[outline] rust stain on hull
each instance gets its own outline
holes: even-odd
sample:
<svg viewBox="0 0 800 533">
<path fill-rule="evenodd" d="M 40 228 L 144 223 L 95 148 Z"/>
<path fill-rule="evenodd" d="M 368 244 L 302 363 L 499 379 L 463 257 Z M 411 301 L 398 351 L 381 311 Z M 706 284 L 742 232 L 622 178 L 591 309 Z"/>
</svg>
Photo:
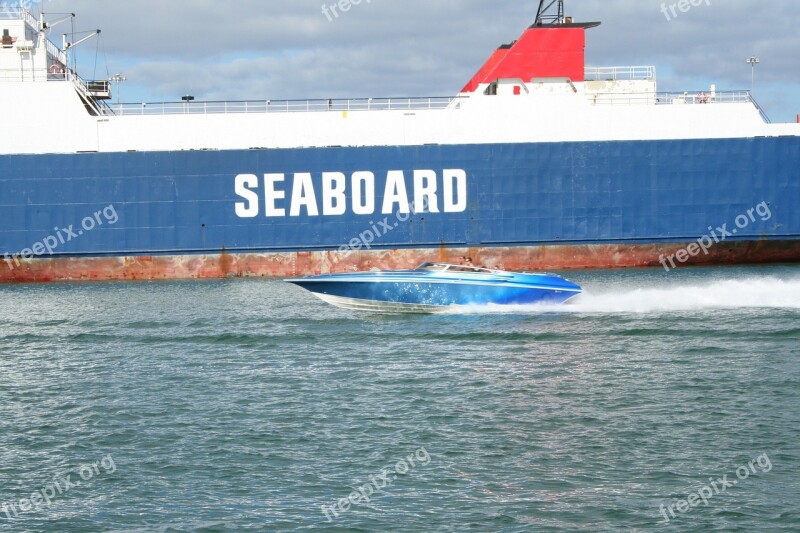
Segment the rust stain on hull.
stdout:
<svg viewBox="0 0 800 533">
<path fill-rule="evenodd" d="M 508 270 L 551 270 L 643 267 L 661 267 L 660 256 L 671 256 L 691 243 L 663 243 L 642 245 L 636 244 L 449 248 L 443 245 L 435 248 L 380 250 L 349 252 L 328 251 L 245 254 L 230 253 L 223 250 L 220 254 L 208 255 L 142 256 L 32 259 L 12 268 L 5 262 L 0 262 L 0 282 L 26 282 L 203 279 L 234 277 L 287 277 L 325 273 L 377 269 L 411 269 L 425 261 L 464 262 L 468 257 L 473 264 Z M 710 249 L 708 254 L 689 258 L 683 265 L 717 265 L 800 261 L 800 240 L 778 241 L 757 241 L 724 243 Z"/>
</svg>

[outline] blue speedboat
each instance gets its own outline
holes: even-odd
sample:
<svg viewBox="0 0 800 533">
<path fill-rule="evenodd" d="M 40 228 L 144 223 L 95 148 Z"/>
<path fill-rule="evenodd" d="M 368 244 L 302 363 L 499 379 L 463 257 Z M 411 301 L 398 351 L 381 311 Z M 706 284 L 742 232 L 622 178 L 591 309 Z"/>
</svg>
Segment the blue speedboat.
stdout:
<svg viewBox="0 0 800 533">
<path fill-rule="evenodd" d="M 425 263 L 413 270 L 378 271 L 329 274 L 286 280 L 308 290 L 324 301 L 341 308 L 394 313 L 433 313 L 445 311 L 455 306 L 494 305 L 525 305 L 542 303 L 555 304 L 563 303 L 581 293 L 579 286 L 555 274 L 533 273 L 519 273 L 469 266 L 440 263 Z"/>
</svg>

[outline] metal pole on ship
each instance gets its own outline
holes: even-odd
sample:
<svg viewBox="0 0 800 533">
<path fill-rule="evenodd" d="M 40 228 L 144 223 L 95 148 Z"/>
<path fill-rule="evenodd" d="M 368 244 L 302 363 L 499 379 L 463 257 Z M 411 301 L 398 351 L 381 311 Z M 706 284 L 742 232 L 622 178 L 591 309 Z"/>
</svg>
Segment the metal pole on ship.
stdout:
<svg viewBox="0 0 800 533">
<path fill-rule="evenodd" d="M 760 63 L 760 59 L 756 56 L 752 56 L 747 59 L 747 63 L 751 65 L 751 95 L 754 91 L 754 82 L 755 78 L 754 75 L 755 69 L 755 65 Z"/>
<path fill-rule="evenodd" d="M 111 77 L 109 81 L 116 83 L 116 101 L 117 107 L 119 107 L 120 101 L 120 83 L 127 81 L 126 77 L 118 73 Z"/>
</svg>

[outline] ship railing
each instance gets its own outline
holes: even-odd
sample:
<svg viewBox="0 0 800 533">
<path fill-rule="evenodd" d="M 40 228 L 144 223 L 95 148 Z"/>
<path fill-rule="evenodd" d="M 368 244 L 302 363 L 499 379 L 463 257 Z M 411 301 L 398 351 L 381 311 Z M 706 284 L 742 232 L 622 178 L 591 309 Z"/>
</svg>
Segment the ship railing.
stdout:
<svg viewBox="0 0 800 533">
<path fill-rule="evenodd" d="M 747 93 L 749 100 L 756 108 L 759 112 L 765 123 L 769 124 L 773 123 L 762 107 L 754 97 L 749 90 Z"/>
<path fill-rule="evenodd" d="M 20 17 L 32 28 L 38 31 L 39 26 L 39 22 L 32 14 L 29 10 L 25 9 L 21 9 Z"/>
<path fill-rule="evenodd" d="M 0 69 L 0 82 L 18 82 L 22 81 L 26 82 L 37 81 L 66 81 L 68 76 L 64 73 L 54 74 L 37 69 L 32 71 L 28 69 L 21 69 L 18 67 L 11 69 Z"/>
<path fill-rule="evenodd" d="M 586 81 L 614 81 L 625 80 L 629 81 L 636 80 L 645 80 L 650 81 L 656 79 L 656 66 L 612 66 L 610 67 L 586 67 L 584 76 Z"/>
<path fill-rule="evenodd" d="M 65 73 L 60 75 L 63 79 L 71 81 L 76 89 L 81 95 L 87 105 L 92 107 L 96 115 L 113 115 L 113 112 L 108 104 L 104 100 L 96 98 L 93 92 L 93 85 L 100 83 L 108 84 L 108 81 L 98 82 L 88 82 L 71 69 L 67 69 Z"/>
<path fill-rule="evenodd" d="M 110 106 L 114 114 L 119 116 L 134 115 L 161 115 L 184 114 L 200 115 L 211 114 L 260 113 L 334 112 L 377 111 L 408 111 L 459 108 L 464 97 L 451 97 L 374 98 L 344 99 L 282 100 L 234 101 L 201 101 L 181 102 L 127 103 L 114 104 Z"/>
<path fill-rule="evenodd" d="M 694 91 L 692 92 L 667 92 L 611 93 L 587 93 L 587 98 L 590 104 L 597 105 L 696 105 L 742 103 L 755 103 L 748 91 L 718 91 L 714 92 L 704 91 Z"/>
<path fill-rule="evenodd" d="M 0 69 L 0 82 L 16 82 L 20 81 L 20 68 L 14 69 Z"/>
<path fill-rule="evenodd" d="M 67 57 L 66 53 L 61 50 L 58 46 L 48 39 L 45 39 L 45 46 L 48 53 L 54 60 L 58 61 L 62 65 L 66 66 L 67 62 Z"/>
<path fill-rule="evenodd" d="M 34 32 L 38 32 L 40 23 L 38 19 L 27 9 L 17 6 L 10 6 L 5 3 L 0 3 L 0 20 L 10 19 L 11 20 L 23 20 Z M 67 54 L 49 39 L 45 39 L 45 46 L 48 53 L 54 60 L 58 61 L 63 65 L 67 64 Z"/>
<path fill-rule="evenodd" d="M 750 103 L 752 99 L 748 91 L 721 91 L 712 92 L 703 90 L 699 91 L 676 93 L 657 93 L 657 103 L 662 105 L 703 104 Z"/>
</svg>

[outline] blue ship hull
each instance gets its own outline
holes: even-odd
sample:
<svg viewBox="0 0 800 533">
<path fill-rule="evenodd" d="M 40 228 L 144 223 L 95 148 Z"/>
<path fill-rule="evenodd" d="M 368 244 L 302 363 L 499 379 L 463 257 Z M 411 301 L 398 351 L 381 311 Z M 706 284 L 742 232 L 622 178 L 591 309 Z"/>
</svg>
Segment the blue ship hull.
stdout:
<svg viewBox="0 0 800 533">
<path fill-rule="evenodd" d="M 25 155 L 0 155 L 0 252 L 6 256 L 0 267 L 4 279 L 11 279 L 37 262 L 65 258 L 164 256 L 323 252 L 356 253 L 404 250 L 477 249 L 626 244 L 640 246 L 693 242 L 706 235 L 718 249 L 739 242 L 782 242 L 785 259 L 794 259 L 800 234 L 800 137 L 667 141 L 643 141 L 348 148 Z M 349 181 L 354 173 L 367 171 L 374 175 L 374 212 L 362 215 L 350 189 L 342 205 L 331 205 L 328 215 L 321 196 L 323 172 L 339 172 Z M 405 214 L 401 199 L 387 203 L 386 190 L 414 201 L 414 170 L 435 171 L 434 205 Z M 445 197 L 445 169 L 463 169 L 465 188 Z M 406 192 L 386 184 L 392 171 L 401 171 Z M 319 264 L 295 265 L 292 274 L 319 273 Z M 259 180 L 248 184 L 244 196 L 235 181 L 244 174 Z M 268 188 L 264 174 L 285 174 Z M 310 174 L 307 190 L 297 183 L 305 172 Z M 394 210 L 389 215 L 380 209 L 388 204 Z"/>
</svg>

